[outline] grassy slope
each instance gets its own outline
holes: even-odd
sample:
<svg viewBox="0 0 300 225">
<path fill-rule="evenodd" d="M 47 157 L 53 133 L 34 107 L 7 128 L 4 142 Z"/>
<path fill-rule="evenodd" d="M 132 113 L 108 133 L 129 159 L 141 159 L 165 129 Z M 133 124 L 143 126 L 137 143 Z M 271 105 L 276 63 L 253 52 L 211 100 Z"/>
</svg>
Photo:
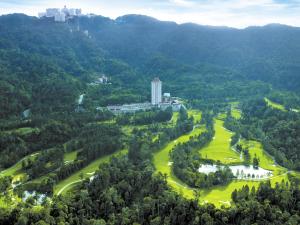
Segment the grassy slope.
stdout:
<svg viewBox="0 0 300 225">
<path fill-rule="evenodd" d="M 119 151 L 113 154 L 102 157 L 92 162 L 88 165 L 82 169 L 73 174 L 69 177 L 64 180 L 60 181 L 59 183 L 55 185 L 54 190 L 54 194 L 60 194 L 64 193 L 74 186 L 72 184 L 72 182 L 75 186 L 75 184 L 81 182 L 81 174 L 83 175 L 83 179 L 88 178 L 92 176 L 96 170 L 98 170 L 100 164 L 102 164 L 108 162 L 112 156 L 116 155 L 119 153 L 123 154 L 127 152 L 126 150 L 121 150 L 123 151 Z M 63 191 L 60 190 L 64 189 L 63 190 Z"/>
<path fill-rule="evenodd" d="M 231 149 L 230 143 L 232 135 L 233 135 L 230 131 L 226 130 L 223 126 L 224 122 L 223 121 L 219 119 L 215 119 L 214 130 L 215 128 L 215 136 L 214 138 L 207 146 L 200 150 L 200 154 L 202 158 L 206 158 L 216 160 L 220 160 L 221 163 L 226 164 L 241 162 L 240 155 Z"/>
</svg>

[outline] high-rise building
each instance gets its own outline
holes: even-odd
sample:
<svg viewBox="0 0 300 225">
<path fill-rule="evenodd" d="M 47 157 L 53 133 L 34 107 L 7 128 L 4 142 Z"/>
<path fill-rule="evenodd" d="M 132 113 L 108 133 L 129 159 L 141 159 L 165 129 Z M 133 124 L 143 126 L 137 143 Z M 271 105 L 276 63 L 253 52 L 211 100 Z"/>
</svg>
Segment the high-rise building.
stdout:
<svg viewBox="0 0 300 225">
<path fill-rule="evenodd" d="M 158 79 L 160 78 L 154 78 L 152 82 L 151 83 L 151 101 L 152 105 L 156 105 L 162 102 L 162 82 Z"/>
</svg>

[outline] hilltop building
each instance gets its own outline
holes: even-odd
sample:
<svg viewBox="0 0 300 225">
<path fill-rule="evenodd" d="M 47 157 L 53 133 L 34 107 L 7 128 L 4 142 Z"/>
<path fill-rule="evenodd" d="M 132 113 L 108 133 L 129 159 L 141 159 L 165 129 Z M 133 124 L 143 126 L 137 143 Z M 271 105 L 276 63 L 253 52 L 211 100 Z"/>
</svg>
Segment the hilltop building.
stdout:
<svg viewBox="0 0 300 225">
<path fill-rule="evenodd" d="M 159 79 L 158 77 L 157 77 L 153 79 L 151 83 L 151 104 L 153 105 L 157 105 L 162 102 L 162 83 Z"/>
<path fill-rule="evenodd" d="M 81 9 L 76 9 L 72 8 L 70 9 L 65 6 L 61 9 L 59 8 L 50 8 L 46 9 L 46 12 L 40 12 L 38 15 L 39 18 L 47 17 L 48 18 L 52 18 L 57 22 L 66 22 L 67 20 L 76 16 L 82 16 Z"/>
</svg>

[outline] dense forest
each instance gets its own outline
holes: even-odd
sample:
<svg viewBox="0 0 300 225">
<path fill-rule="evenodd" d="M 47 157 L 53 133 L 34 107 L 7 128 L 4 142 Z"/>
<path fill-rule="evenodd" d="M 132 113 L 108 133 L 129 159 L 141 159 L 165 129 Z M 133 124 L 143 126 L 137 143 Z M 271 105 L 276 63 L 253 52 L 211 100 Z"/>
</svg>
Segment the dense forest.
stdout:
<svg viewBox="0 0 300 225">
<path fill-rule="evenodd" d="M 103 165 L 98 171 L 95 179 L 90 183 L 85 183 L 86 190 L 82 191 L 77 191 L 68 196 L 55 198 L 51 204 L 46 199 L 43 204 L 43 208 L 39 210 L 36 209 L 36 200 L 29 199 L 12 212 L 0 210 L 0 224 L 114 224 L 210 224 L 214 225 L 235 224 L 299 224 L 300 220 L 299 211 L 300 191 L 296 188 L 295 184 L 279 184 L 275 188 L 271 188 L 269 183 L 262 183 L 258 189 L 249 190 L 248 185 L 238 191 L 234 191 L 232 195 L 232 200 L 237 203 L 235 207 L 218 209 L 211 204 L 207 204 L 202 206 L 198 204 L 197 200 L 187 200 L 170 190 L 166 183 L 165 178 L 161 175 L 152 176 L 153 168 L 149 163 L 135 164 L 126 158 L 113 158 L 111 163 Z M 4 180 L 0 188 L 6 190 Z"/>
</svg>

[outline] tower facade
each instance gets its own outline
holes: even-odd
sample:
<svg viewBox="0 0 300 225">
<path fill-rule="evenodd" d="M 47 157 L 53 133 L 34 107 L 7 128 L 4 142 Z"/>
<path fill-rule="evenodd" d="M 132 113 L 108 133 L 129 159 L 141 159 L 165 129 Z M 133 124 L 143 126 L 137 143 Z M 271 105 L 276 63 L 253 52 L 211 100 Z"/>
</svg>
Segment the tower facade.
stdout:
<svg viewBox="0 0 300 225">
<path fill-rule="evenodd" d="M 160 78 L 154 78 L 151 83 L 151 101 L 152 105 L 156 105 L 162 102 L 162 82 L 158 79 Z"/>
</svg>

